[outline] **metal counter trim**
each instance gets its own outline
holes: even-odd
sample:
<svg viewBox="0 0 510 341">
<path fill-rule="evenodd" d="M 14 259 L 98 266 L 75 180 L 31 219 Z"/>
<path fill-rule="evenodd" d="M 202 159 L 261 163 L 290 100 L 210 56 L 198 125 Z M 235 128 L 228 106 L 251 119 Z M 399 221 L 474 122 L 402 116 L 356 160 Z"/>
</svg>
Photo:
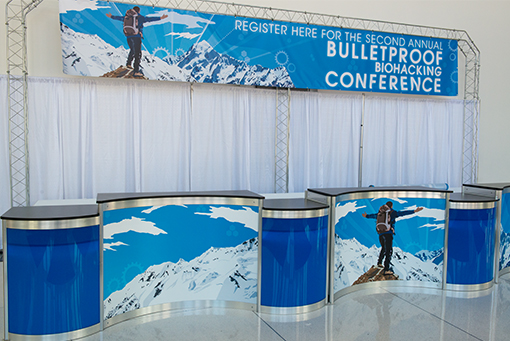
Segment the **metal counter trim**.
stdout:
<svg viewBox="0 0 510 341">
<path fill-rule="evenodd" d="M 336 197 L 336 202 L 350 200 L 366 199 L 389 198 L 415 198 L 438 199 L 445 199 L 448 192 L 411 191 L 401 190 L 397 190 L 395 191 L 365 191 L 361 192 L 351 193 L 342 194 Z"/>
<path fill-rule="evenodd" d="M 127 320 L 146 315 L 180 309 L 193 309 L 216 308 L 227 308 L 249 310 L 256 311 L 256 303 L 252 303 L 227 301 L 201 300 L 199 301 L 184 301 L 167 303 L 141 308 L 118 315 L 104 321 L 104 327 L 105 329 L 112 326 Z"/>
<path fill-rule="evenodd" d="M 381 289 L 389 287 L 412 288 L 428 288 L 442 290 L 442 283 L 426 282 L 414 281 L 392 280 L 394 281 L 384 281 L 365 283 L 353 285 L 342 289 L 338 291 L 334 294 L 334 301 L 341 297 L 358 291 L 378 289 Z"/>
<path fill-rule="evenodd" d="M 285 210 L 274 210 L 262 209 L 262 217 L 265 218 L 291 219 L 301 219 L 323 217 L 328 215 L 328 208 L 319 208 L 321 209 L 299 210 L 291 210 L 293 209 Z"/>
<path fill-rule="evenodd" d="M 485 283 L 477 284 L 451 284 L 447 283 L 446 286 L 446 290 L 453 291 L 475 291 L 484 290 L 490 288 L 494 285 L 494 280 Z"/>
<path fill-rule="evenodd" d="M 233 205 L 258 206 L 262 199 L 235 197 L 212 197 L 202 196 L 192 197 L 184 196 L 182 197 L 161 197 L 137 199 L 129 199 L 118 201 L 104 202 L 99 204 L 104 211 L 136 207 L 156 206 L 179 205 L 192 205 L 196 204 L 211 205 Z"/>
<path fill-rule="evenodd" d="M 496 201 L 488 202 L 461 202 L 451 201 L 450 199 L 449 206 L 450 204 L 450 209 L 467 210 L 492 209 L 496 207 Z"/>
<path fill-rule="evenodd" d="M 503 269 L 499 271 L 499 277 L 500 277 L 509 273 L 510 273 L 510 265 L 509 267 L 503 268 Z"/>
<path fill-rule="evenodd" d="M 51 230 L 66 229 L 87 227 L 99 225 L 100 223 L 100 215 L 93 217 L 72 219 L 52 220 L 11 220 L 5 219 L 3 220 L 5 228 L 27 230 Z"/>
<path fill-rule="evenodd" d="M 292 307 L 279 307 L 261 306 L 261 313 L 269 314 L 282 315 L 298 314 L 307 313 L 320 309 L 326 305 L 326 298 L 320 301 L 309 305 L 304 306 Z"/>
</svg>

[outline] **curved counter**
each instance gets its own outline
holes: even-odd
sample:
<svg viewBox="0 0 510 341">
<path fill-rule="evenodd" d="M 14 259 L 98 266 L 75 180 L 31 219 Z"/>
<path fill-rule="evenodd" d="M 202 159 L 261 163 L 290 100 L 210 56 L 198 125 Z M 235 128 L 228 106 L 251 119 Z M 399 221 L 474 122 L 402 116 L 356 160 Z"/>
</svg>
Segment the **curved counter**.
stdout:
<svg viewBox="0 0 510 341">
<path fill-rule="evenodd" d="M 343 295 L 371 286 L 392 285 L 431 287 L 455 290 L 477 290 L 486 288 L 494 283 L 498 199 L 490 196 L 476 196 L 425 187 L 370 187 L 350 188 L 308 189 L 305 199 L 265 199 L 261 195 L 245 191 L 98 194 L 97 205 L 45 206 L 14 208 L 3 214 L 5 325 L 5 339 L 71 339 L 83 337 L 130 318 L 163 310 L 212 306 L 255 310 L 275 314 L 294 314 L 315 310 Z M 391 275 L 378 266 L 382 240 L 375 229 L 377 212 L 382 205 L 392 205 L 392 224 L 395 232 L 392 236 Z"/>
<path fill-rule="evenodd" d="M 50 340 L 55 339 L 72 339 L 87 336 L 100 330 L 100 302 L 99 215 L 97 205 L 81 205 L 79 206 L 41 206 L 12 208 L 1 217 L 3 221 L 5 324 L 5 339 L 13 340 L 30 338 Z"/>
<path fill-rule="evenodd" d="M 495 237 L 496 217 L 496 199 L 488 197 L 454 193 L 450 196 L 449 225 L 447 243 L 448 247 L 447 262 L 447 289 L 460 290 L 480 290 L 492 286 L 494 278 Z"/>
<path fill-rule="evenodd" d="M 102 314 L 105 326 L 147 313 L 183 307 L 198 307 L 202 304 L 251 309 L 256 310 L 257 299 L 259 264 L 259 249 L 258 244 L 261 219 L 260 215 L 263 197 L 248 191 L 219 191 L 215 192 L 133 193 L 100 194 L 97 199 L 102 217 L 102 249 L 104 310 Z"/>
<path fill-rule="evenodd" d="M 497 250 L 495 259 L 496 277 L 496 282 L 499 276 L 510 272 L 510 183 L 482 183 L 480 184 L 467 184 L 463 185 L 463 193 L 470 194 L 491 197 L 489 198 L 499 199 L 496 204 L 496 250 Z"/>
<path fill-rule="evenodd" d="M 267 313 L 292 314 L 308 312 L 322 307 L 326 304 L 327 290 L 328 246 L 328 206 L 303 199 L 272 199 L 264 201 L 262 229 L 261 282 L 260 294 L 261 298 L 261 311 Z"/>
<path fill-rule="evenodd" d="M 444 242 L 448 198 L 451 191 L 441 190 L 425 187 L 367 187 L 363 188 L 345 188 L 309 189 L 306 194 L 307 199 L 326 204 L 330 207 L 330 238 L 331 242 L 330 287 L 330 302 L 340 296 L 361 288 L 367 283 L 378 285 L 384 281 L 388 286 L 391 280 L 405 281 L 407 285 L 442 287 L 444 280 L 443 268 Z M 394 223 L 393 250 L 390 268 L 395 275 L 385 275 L 382 268 L 377 266 L 381 248 L 379 236 L 375 229 L 376 221 L 374 216 L 381 205 L 392 202 L 393 209 L 398 213 Z M 419 207 L 424 209 L 414 212 Z"/>
</svg>

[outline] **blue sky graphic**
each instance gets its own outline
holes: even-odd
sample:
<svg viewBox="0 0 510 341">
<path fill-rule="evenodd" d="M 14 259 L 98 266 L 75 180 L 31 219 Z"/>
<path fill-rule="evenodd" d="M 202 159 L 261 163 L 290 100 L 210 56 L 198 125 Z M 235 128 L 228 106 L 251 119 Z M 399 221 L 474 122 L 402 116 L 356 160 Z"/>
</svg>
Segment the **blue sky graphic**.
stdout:
<svg viewBox="0 0 510 341">
<path fill-rule="evenodd" d="M 380 246 L 378 235 L 375 230 L 376 220 L 362 217 L 362 213 L 372 214 L 377 212 L 380 206 L 391 200 L 393 204 L 393 209 L 398 211 L 407 210 L 413 210 L 419 207 L 424 207 L 423 211 L 411 215 L 398 218 L 395 225 L 396 233 L 394 240 L 394 246 L 400 247 L 404 251 L 414 254 L 419 251 L 424 250 L 434 251 L 443 247 L 444 243 L 445 209 L 446 201 L 442 199 L 435 199 L 381 198 L 376 199 L 363 199 L 339 202 L 336 206 L 336 220 L 335 230 L 341 239 L 355 238 L 362 244 L 368 247 L 373 245 Z"/>
<path fill-rule="evenodd" d="M 233 247 L 258 236 L 258 207 L 246 206 L 234 206 L 188 205 L 184 206 L 171 205 L 159 207 L 142 207 L 121 209 L 104 212 L 104 279 L 105 287 L 104 298 L 108 297 L 112 292 L 122 288 L 137 275 L 143 272 L 150 266 L 170 261 L 176 263 L 181 259 L 189 261 L 199 256 L 212 247 Z"/>
</svg>

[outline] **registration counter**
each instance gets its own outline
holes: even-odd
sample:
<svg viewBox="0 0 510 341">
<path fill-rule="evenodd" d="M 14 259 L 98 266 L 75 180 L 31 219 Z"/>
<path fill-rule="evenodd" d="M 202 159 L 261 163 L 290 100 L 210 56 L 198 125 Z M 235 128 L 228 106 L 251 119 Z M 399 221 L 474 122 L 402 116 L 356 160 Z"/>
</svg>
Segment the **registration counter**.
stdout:
<svg viewBox="0 0 510 341">
<path fill-rule="evenodd" d="M 488 196 L 477 196 L 424 187 L 368 187 L 352 188 L 308 189 L 304 199 L 267 199 L 250 191 L 238 191 L 98 194 L 96 205 L 42 206 L 13 208 L 2 216 L 4 252 L 5 339 L 72 339 L 85 336 L 127 319 L 164 310 L 212 306 L 254 310 L 276 314 L 294 314 L 312 311 L 334 301 L 339 296 L 371 286 L 394 285 L 440 288 L 454 290 L 477 290 L 486 288 L 494 282 L 494 263 L 497 208 L 499 200 Z M 382 273 L 382 268 L 378 266 L 381 247 L 375 217 L 380 208 L 386 206 L 394 210 L 392 223 L 395 231 L 392 242 L 391 274 Z"/>
</svg>

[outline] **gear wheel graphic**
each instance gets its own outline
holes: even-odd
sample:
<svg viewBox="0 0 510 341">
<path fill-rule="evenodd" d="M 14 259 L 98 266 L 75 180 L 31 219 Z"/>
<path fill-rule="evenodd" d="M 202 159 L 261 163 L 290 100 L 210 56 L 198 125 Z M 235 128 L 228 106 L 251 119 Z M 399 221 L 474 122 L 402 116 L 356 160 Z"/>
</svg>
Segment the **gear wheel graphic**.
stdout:
<svg viewBox="0 0 510 341">
<path fill-rule="evenodd" d="M 422 246 L 417 243 L 412 242 L 405 245 L 405 251 L 406 251 L 414 255 L 418 252 L 421 251 L 422 251 Z"/>
<path fill-rule="evenodd" d="M 451 40 L 448 42 L 448 46 L 450 50 L 454 52 L 458 50 L 458 46 L 457 46 L 454 48 L 453 49 L 451 45 L 454 41 L 455 40 Z"/>
<path fill-rule="evenodd" d="M 180 48 L 179 48 L 175 50 L 174 56 L 179 57 L 185 54 L 185 53 L 184 49 Z"/>
<path fill-rule="evenodd" d="M 454 71 L 454 73 L 453 71 L 450 77 L 452 82 L 454 83 L 458 83 L 458 71 Z"/>
<path fill-rule="evenodd" d="M 107 285 L 109 292 L 113 293 L 114 292 L 120 289 L 121 289 L 121 284 L 119 280 L 120 279 L 114 278 L 110 280 Z"/>
<path fill-rule="evenodd" d="M 164 53 L 164 57 L 158 57 L 163 60 L 166 60 L 170 55 L 169 51 L 164 47 L 157 47 L 153 50 L 152 55 L 154 57 L 156 57 L 156 53 L 160 52 L 160 51 Z"/>
<path fill-rule="evenodd" d="M 134 262 L 132 262 L 125 267 L 122 274 L 122 278 L 124 282 L 126 284 L 130 282 L 133 278 L 142 273 L 145 271 L 140 263 Z"/>
<path fill-rule="evenodd" d="M 277 64 L 281 66 L 285 65 L 289 62 L 289 58 L 286 52 L 284 51 L 280 51 L 275 54 L 275 60 Z M 281 57 L 282 56 L 284 57 Z"/>
</svg>

